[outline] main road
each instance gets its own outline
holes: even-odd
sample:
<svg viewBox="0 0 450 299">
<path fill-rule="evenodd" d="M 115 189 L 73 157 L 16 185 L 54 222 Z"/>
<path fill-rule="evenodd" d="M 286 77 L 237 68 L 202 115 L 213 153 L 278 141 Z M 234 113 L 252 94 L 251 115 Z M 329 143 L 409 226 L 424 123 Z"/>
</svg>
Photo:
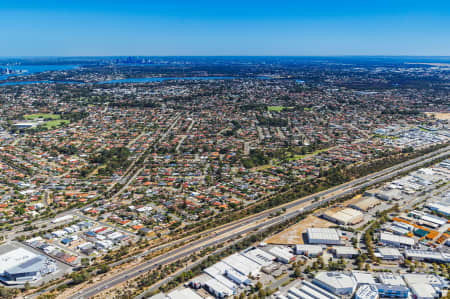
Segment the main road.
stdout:
<svg viewBox="0 0 450 299">
<path fill-rule="evenodd" d="M 88 298 L 106 290 L 154 269 L 161 265 L 169 264 L 177 260 L 188 256 L 201 249 L 231 240 L 241 235 L 277 224 L 305 212 L 314 210 L 323 204 L 353 193 L 364 188 L 392 178 L 400 174 L 411 170 L 434 160 L 450 155 L 450 146 L 444 148 L 366 176 L 332 188 L 279 206 L 228 224 L 202 233 L 205 237 L 201 239 L 197 239 L 149 260 L 102 281 L 96 285 L 90 286 L 74 295 L 68 298 Z M 291 210 L 299 206 L 303 206 L 308 202 L 312 203 L 305 207 L 273 217 L 271 215 L 284 209 Z M 140 255 L 141 257 L 149 253 L 147 252 Z"/>
</svg>

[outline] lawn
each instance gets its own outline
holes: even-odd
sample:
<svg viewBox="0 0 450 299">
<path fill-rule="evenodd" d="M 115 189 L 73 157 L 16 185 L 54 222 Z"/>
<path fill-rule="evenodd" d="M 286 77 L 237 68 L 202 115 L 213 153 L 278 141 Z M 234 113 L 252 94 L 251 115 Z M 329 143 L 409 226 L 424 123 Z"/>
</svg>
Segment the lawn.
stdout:
<svg viewBox="0 0 450 299">
<path fill-rule="evenodd" d="M 32 120 L 40 118 L 45 119 L 59 120 L 61 115 L 55 114 L 37 113 L 36 114 L 32 114 L 24 115 L 24 118 L 28 120 Z"/>
<path fill-rule="evenodd" d="M 268 111 L 274 111 L 278 112 L 282 111 L 285 107 L 283 106 L 268 106 Z"/>
<path fill-rule="evenodd" d="M 293 109 L 294 107 L 277 106 L 276 106 L 269 106 L 267 107 L 268 111 L 279 112 L 286 109 Z"/>
<path fill-rule="evenodd" d="M 287 160 L 291 161 L 300 160 L 306 158 L 306 157 L 310 157 L 318 154 L 329 150 L 331 148 L 323 148 L 325 149 L 320 149 L 308 154 L 300 155 L 295 155 Z"/>
<path fill-rule="evenodd" d="M 48 128 L 46 129 L 51 129 L 56 128 L 64 124 L 69 124 L 70 122 L 70 120 L 60 119 L 55 119 L 53 120 L 44 122 L 42 125 L 42 126 Z"/>
</svg>

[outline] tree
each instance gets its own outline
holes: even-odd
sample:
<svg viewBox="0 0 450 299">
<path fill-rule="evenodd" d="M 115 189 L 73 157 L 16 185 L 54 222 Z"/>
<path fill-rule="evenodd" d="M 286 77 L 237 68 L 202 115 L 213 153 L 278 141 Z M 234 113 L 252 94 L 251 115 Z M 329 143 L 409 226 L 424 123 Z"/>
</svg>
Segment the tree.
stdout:
<svg viewBox="0 0 450 299">
<path fill-rule="evenodd" d="M 89 266 L 90 262 L 88 258 L 82 258 L 81 261 L 81 265 L 85 267 Z"/>
</svg>

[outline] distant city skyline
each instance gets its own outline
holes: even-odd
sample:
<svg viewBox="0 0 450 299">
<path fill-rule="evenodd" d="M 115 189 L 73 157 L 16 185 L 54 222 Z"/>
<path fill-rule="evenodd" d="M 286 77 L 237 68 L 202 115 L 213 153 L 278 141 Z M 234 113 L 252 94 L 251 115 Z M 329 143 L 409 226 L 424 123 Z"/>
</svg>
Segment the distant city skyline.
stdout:
<svg viewBox="0 0 450 299">
<path fill-rule="evenodd" d="M 256 1 L 240 1 L 232 0 L 225 2 L 203 1 L 53 1 L 49 0 L 35 1 L 3 1 L 0 5 L 0 56 L 202 56 L 324 56 L 369 55 L 450 56 L 450 3 L 446 1 L 378 1 L 374 2 L 356 1 Z"/>
</svg>

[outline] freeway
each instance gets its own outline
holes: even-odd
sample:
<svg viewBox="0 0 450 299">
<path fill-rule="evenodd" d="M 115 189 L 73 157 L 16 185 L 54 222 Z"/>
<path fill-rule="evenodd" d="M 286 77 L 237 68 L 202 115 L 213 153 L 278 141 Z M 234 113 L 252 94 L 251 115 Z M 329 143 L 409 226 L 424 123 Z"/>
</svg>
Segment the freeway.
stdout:
<svg viewBox="0 0 450 299">
<path fill-rule="evenodd" d="M 450 155 L 450 146 L 444 148 L 417 158 L 407 161 L 386 169 L 329 189 L 282 205 L 277 207 L 226 225 L 212 230 L 214 234 L 208 234 L 205 238 L 201 239 L 195 240 L 145 262 L 130 269 L 124 271 L 93 286 L 90 286 L 70 298 L 89 298 L 101 292 L 154 269 L 160 265 L 168 264 L 184 257 L 186 257 L 199 250 L 234 239 L 240 235 L 271 226 L 296 216 L 307 211 L 311 211 L 323 204 L 353 193 L 364 188 L 389 179 L 439 158 Z M 307 202 L 311 202 L 310 206 L 270 218 L 270 215 L 283 209 L 292 209 Z"/>
</svg>

